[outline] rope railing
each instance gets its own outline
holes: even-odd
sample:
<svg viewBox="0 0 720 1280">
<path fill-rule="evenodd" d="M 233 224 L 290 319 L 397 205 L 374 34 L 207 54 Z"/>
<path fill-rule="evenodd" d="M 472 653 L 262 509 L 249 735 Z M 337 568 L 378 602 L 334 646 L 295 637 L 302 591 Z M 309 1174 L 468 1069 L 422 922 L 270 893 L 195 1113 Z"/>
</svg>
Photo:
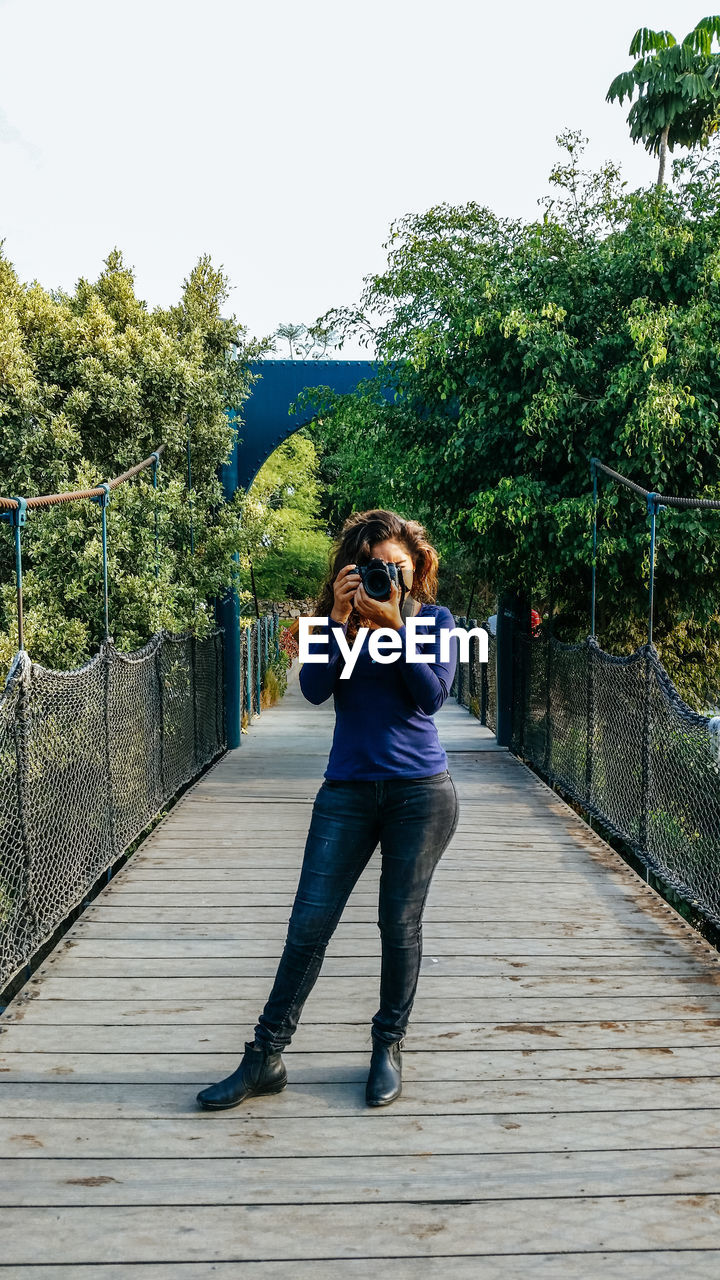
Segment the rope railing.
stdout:
<svg viewBox="0 0 720 1280">
<path fill-rule="evenodd" d="M 17 655 L 0 701 L 0 990 L 14 978 L 92 888 L 113 866 L 165 805 L 226 748 L 223 632 L 218 628 L 206 637 L 160 631 L 136 652 L 122 653 L 108 640 L 86 665 L 69 671 L 50 670 L 32 661 L 25 651 Z M 243 708 L 250 723 L 262 710 L 262 692 L 269 666 L 280 654 L 278 609 L 241 628 Z"/>
<path fill-rule="evenodd" d="M 717 855 L 720 839 L 720 758 L 716 733 L 717 719 L 697 713 L 684 702 L 650 643 L 626 657 L 604 652 L 592 636 L 580 644 L 565 644 L 543 629 L 533 636 L 516 636 L 512 748 L 631 849 L 640 862 L 715 926 L 720 925 L 720 868 Z"/>
<path fill-rule="evenodd" d="M 27 510 L 45 508 L 73 501 L 101 497 L 105 492 L 105 484 L 89 489 L 68 491 L 56 494 L 38 496 L 25 499 L 19 498 L 0 497 L 0 511 L 10 512 L 18 510 L 24 504 Z M 120 475 L 106 482 L 110 492 L 130 480 L 152 465 L 157 464 L 166 445 L 162 444 L 152 454 Z"/>
<path fill-rule="evenodd" d="M 656 499 L 659 504 L 667 507 L 720 510 L 720 499 L 709 499 L 664 495 L 652 490 L 648 490 L 604 464 L 599 459 L 591 458 L 591 468 L 601 472 L 646 499 L 650 498 Z"/>
<path fill-rule="evenodd" d="M 169 800 L 224 750 L 223 636 L 218 629 L 205 638 L 159 632 L 140 650 L 124 654 L 107 641 L 86 665 L 69 671 L 51 670 L 31 661 L 27 652 L 18 653 L 0 701 L 0 990 L 19 972 L 105 873 L 110 877 L 112 867 Z"/>
<path fill-rule="evenodd" d="M 653 636 L 655 568 L 656 558 L 656 522 L 659 511 L 668 508 L 683 509 L 720 510 L 720 499 L 709 499 L 692 497 L 670 496 L 645 488 L 593 457 L 590 462 L 593 491 L 593 515 L 591 571 L 591 636 L 596 637 L 597 566 L 598 512 L 598 473 L 602 474 L 644 499 L 650 524 L 650 553 L 648 607 L 648 644 L 652 644 Z"/>
<path fill-rule="evenodd" d="M 21 530 L 25 525 L 29 511 L 36 511 L 80 500 L 90 500 L 101 505 L 102 535 L 102 566 L 104 601 L 104 638 L 106 642 L 110 639 L 109 622 L 108 569 L 107 512 L 111 493 L 121 485 L 131 480 L 150 466 L 154 467 L 153 484 L 157 489 L 157 473 L 161 454 L 166 446 L 162 444 L 153 453 L 118 476 L 89 489 L 70 491 L 28 498 L 20 497 L 0 497 L 0 520 L 12 525 L 14 533 L 16 596 L 18 650 L 24 653 L 23 581 Z M 155 522 L 156 577 L 158 573 L 158 527 L 156 510 Z"/>
<path fill-rule="evenodd" d="M 219 628 L 204 636 L 157 631 L 143 648 L 128 654 L 116 649 L 109 632 L 107 510 L 112 492 L 152 467 L 153 491 L 157 491 L 162 444 L 151 455 L 110 480 L 89 488 L 28 498 L 0 498 L 0 517 L 14 529 L 19 646 L 0 698 L 0 990 L 16 977 L 105 873 L 113 867 L 163 807 L 226 748 L 224 634 Z M 104 633 L 98 652 L 86 665 L 67 671 L 52 670 L 32 661 L 23 644 L 21 531 L 31 513 L 88 498 L 101 506 Z M 261 711 L 263 687 L 270 663 L 279 656 L 279 615 L 276 609 L 242 629 L 244 709 L 250 720 Z M 188 440 L 186 470 L 191 526 L 193 521 L 193 481 Z M 159 576 L 160 532 L 155 501 L 155 577 Z"/>
<path fill-rule="evenodd" d="M 701 917 L 720 929 L 720 716 L 701 715 L 686 704 L 667 673 L 652 642 L 656 517 L 663 508 L 720 510 L 720 499 L 665 495 L 646 488 L 594 458 L 590 460 L 593 484 L 592 633 L 583 643 L 560 642 L 546 624 L 526 634 L 514 627 L 511 651 L 502 658 L 506 672 L 512 667 L 512 693 L 510 749 L 598 821 L 663 885 Z M 595 636 L 598 476 L 605 476 L 643 499 L 650 521 L 650 562 L 647 642 L 628 657 L 606 653 Z M 478 663 L 476 653 L 456 677 L 457 698 L 485 724 L 497 732 L 497 639 L 489 633 L 487 665 Z"/>
<path fill-rule="evenodd" d="M 684 702 L 650 643 L 626 657 L 603 652 L 593 636 L 576 645 L 559 641 L 545 625 L 527 635 L 516 631 L 512 648 L 513 690 L 511 751 L 532 766 L 626 846 L 642 865 L 702 917 L 720 928 L 720 718 L 701 715 Z M 496 638 L 489 634 L 487 665 L 474 662 L 458 682 L 458 700 L 491 729 L 496 730 Z"/>
</svg>

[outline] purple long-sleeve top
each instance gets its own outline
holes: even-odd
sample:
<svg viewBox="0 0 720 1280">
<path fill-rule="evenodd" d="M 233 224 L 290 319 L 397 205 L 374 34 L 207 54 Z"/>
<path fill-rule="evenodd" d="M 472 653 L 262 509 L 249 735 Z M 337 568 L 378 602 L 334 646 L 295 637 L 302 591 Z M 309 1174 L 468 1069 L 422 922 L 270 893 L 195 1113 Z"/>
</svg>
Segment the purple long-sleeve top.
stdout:
<svg viewBox="0 0 720 1280">
<path fill-rule="evenodd" d="M 425 777 L 441 772 L 449 766 L 433 717 L 447 699 L 454 677 L 458 656 L 458 637 L 450 636 L 448 662 L 440 662 L 440 631 L 455 627 L 455 619 L 447 607 L 423 603 L 416 618 L 435 616 L 435 627 L 417 627 L 418 652 L 432 658 L 430 662 L 409 662 L 406 656 L 407 638 L 405 625 L 397 629 L 403 646 L 392 663 L 374 662 L 369 653 L 369 634 L 365 638 L 349 679 L 339 678 L 345 662 L 332 629 L 339 625 L 330 619 L 327 627 L 313 629 L 311 652 L 328 656 L 328 662 L 301 664 L 299 679 L 301 691 L 309 702 L 320 705 L 333 695 L 336 717 L 332 747 L 324 777 L 330 780 L 379 780 L 390 777 Z M 434 643 L 420 643 L 422 635 L 434 636 Z M 347 635 L 347 623 L 340 628 Z M 319 643 L 321 637 L 328 637 L 327 642 Z"/>
</svg>

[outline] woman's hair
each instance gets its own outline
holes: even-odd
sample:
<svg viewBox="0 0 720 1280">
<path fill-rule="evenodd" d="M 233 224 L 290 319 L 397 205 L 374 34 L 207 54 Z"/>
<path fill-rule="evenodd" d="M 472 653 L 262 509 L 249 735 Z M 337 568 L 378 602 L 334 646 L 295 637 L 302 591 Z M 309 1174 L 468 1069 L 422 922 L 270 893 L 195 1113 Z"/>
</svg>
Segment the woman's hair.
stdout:
<svg viewBox="0 0 720 1280">
<path fill-rule="evenodd" d="M 379 543 L 389 540 L 397 541 L 405 547 L 413 562 L 413 582 L 409 593 L 420 602 L 434 603 L 437 595 L 438 554 L 428 540 L 424 527 L 417 521 L 404 519 L 392 510 L 373 509 L 348 516 L 330 554 L 330 574 L 322 588 L 315 607 L 315 617 L 329 617 L 334 604 L 333 583 L 341 569 L 347 565 L 367 563 L 372 557 L 372 548 Z M 348 638 L 352 642 L 360 626 L 370 623 L 353 607 L 348 622 Z"/>
</svg>

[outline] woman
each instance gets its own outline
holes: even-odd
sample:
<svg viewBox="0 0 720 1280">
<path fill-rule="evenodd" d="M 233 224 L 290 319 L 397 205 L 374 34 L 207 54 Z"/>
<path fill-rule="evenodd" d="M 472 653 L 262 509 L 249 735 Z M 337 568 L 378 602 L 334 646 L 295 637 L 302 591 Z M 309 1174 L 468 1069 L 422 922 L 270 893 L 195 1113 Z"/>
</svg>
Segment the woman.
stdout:
<svg viewBox="0 0 720 1280">
<path fill-rule="evenodd" d="M 440 661 L 440 631 L 455 626 L 451 611 L 435 604 L 438 557 L 420 524 L 383 509 L 351 515 L 343 527 L 331 575 L 321 594 L 315 614 L 330 622 L 313 633 L 313 652 L 327 652 L 329 661 L 302 665 L 298 681 L 305 698 L 318 705 L 334 694 L 336 721 L 328 766 L 314 803 L 299 882 L 274 985 L 239 1067 L 231 1076 L 197 1094 L 201 1107 L 214 1110 L 232 1107 L 250 1096 L 281 1091 L 288 1081 L 281 1055 L 294 1034 L 305 1002 L 319 975 L 326 949 L 352 891 L 379 842 L 382 856 L 378 923 L 381 935 L 380 1007 L 372 1020 L 372 1055 L 366 1089 L 368 1106 L 389 1105 L 401 1093 L 401 1051 L 416 991 L 422 954 L 422 917 L 432 875 L 458 824 L 458 799 L 433 717 L 447 699 L 457 663 L 458 637 L 450 637 L 448 662 Z M 403 649 L 393 662 L 377 662 L 370 655 L 367 634 L 349 679 L 341 679 L 342 653 L 332 629 L 341 628 L 352 645 L 359 627 L 390 628 L 400 635 Z M 400 586 L 392 582 L 390 599 L 380 602 L 367 595 L 355 567 L 374 558 L 397 565 Z M 407 662 L 405 618 L 418 615 L 436 618 L 434 627 L 418 627 L 418 634 L 434 638 L 417 648 L 431 662 Z M 328 637 L 324 651 L 317 642 L 320 634 Z"/>
</svg>

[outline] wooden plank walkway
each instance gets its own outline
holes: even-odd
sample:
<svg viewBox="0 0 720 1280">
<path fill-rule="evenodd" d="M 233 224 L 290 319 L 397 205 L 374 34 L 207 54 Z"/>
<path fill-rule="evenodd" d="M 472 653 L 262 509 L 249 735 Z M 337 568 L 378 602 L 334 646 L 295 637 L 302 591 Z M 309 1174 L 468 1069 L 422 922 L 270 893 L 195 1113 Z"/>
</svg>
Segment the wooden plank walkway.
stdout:
<svg viewBox="0 0 720 1280">
<path fill-rule="evenodd" d="M 380 971 L 377 851 L 348 903 L 286 1059 L 290 1084 L 283 1093 L 213 1115 L 196 1109 L 195 1091 L 234 1069 L 269 991 L 283 945 L 312 805 L 327 760 L 333 706 L 313 707 L 299 695 L 296 663 L 286 701 L 257 720 L 239 750 L 227 756 L 178 804 L 0 1018 L 0 1276 L 168 1280 L 239 1276 L 246 1280 L 365 1280 L 369 1275 L 404 1280 L 588 1280 L 717 1277 L 720 1264 L 720 971 L 717 957 L 570 809 L 452 702 L 437 717 L 462 805 L 459 827 L 434 876 L 425 912 L 423 970 L 404 1052 L 404 1094 L 388 1109 L 367 1109 L 364 1097 Z"/>
</svg>

